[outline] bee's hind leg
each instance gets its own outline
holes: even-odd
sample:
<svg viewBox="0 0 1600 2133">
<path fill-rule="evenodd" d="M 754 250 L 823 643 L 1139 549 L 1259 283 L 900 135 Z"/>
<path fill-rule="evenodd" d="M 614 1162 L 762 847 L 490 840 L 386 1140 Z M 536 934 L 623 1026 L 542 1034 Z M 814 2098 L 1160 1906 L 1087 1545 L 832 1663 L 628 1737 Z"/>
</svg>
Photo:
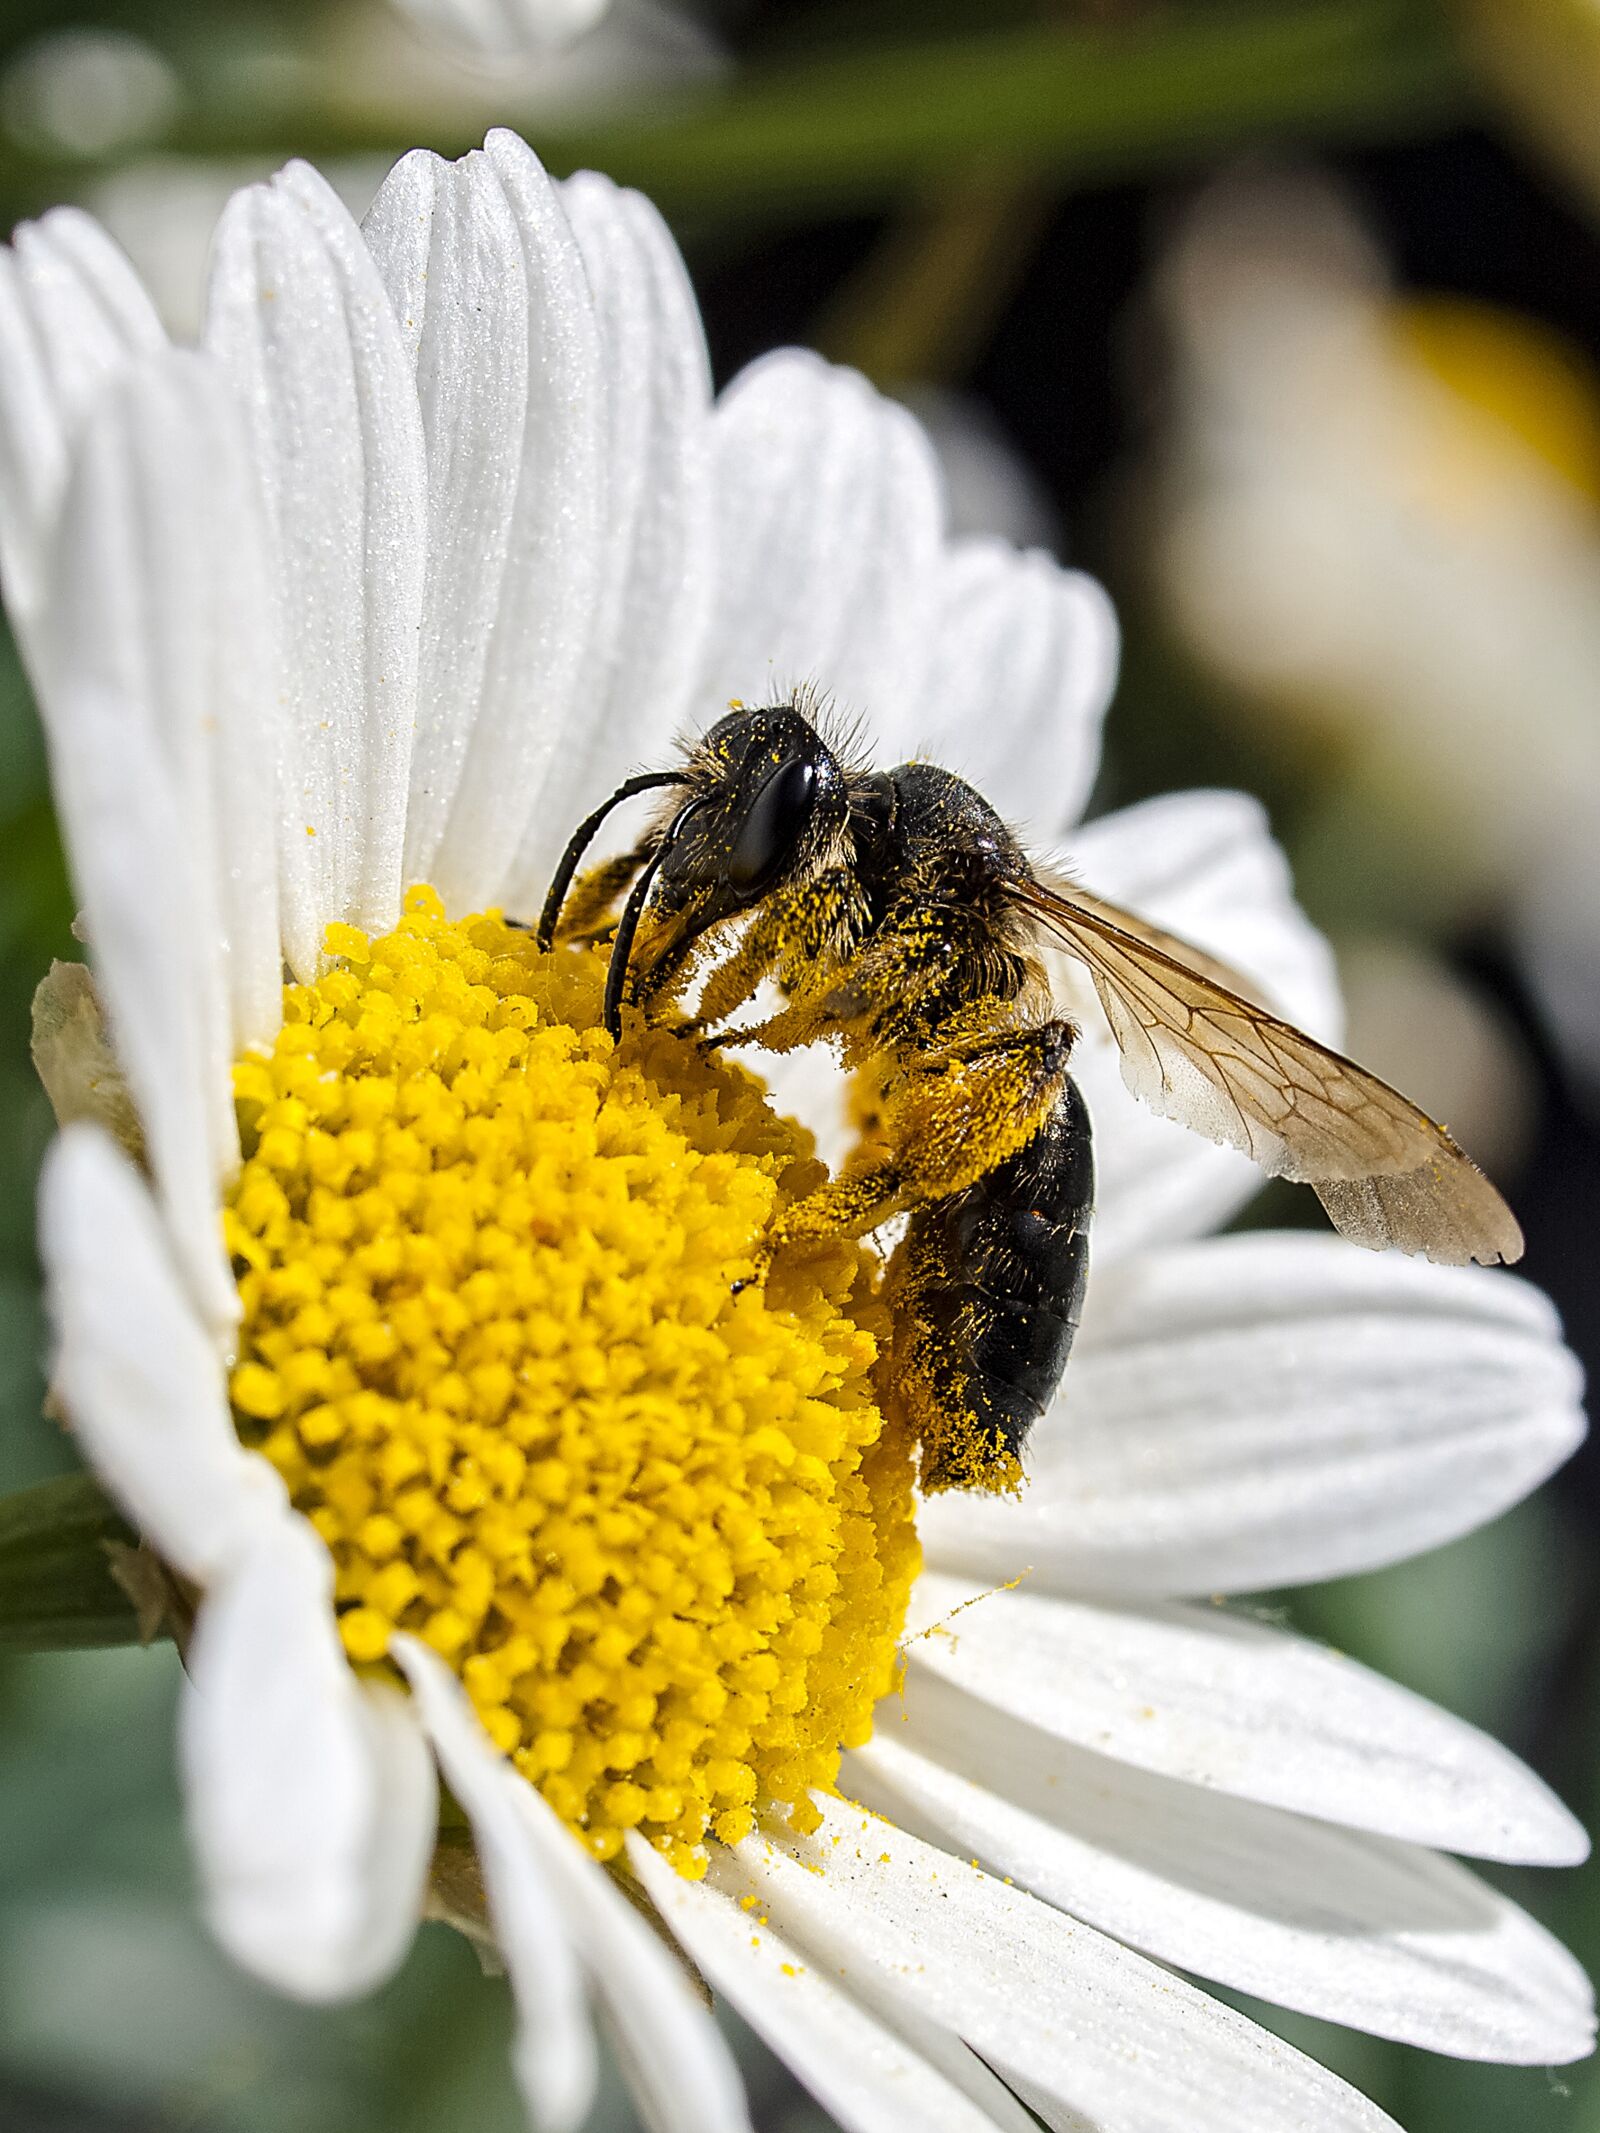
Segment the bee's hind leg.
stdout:
<svg viewBox="0 0 1600 2133">
<path fill-rule="evenodd" d="M 973 1488 L 1003 1492 L 1021 1485 L 1021 1447 L 1056 1393 L 1078 1327 L 1086 1285 L 1093 1188 L 1092 1141 L 1087 1109 L 1075 1084 L 1066 1076 L 1045 1120 L 1023 1146 L 964 1190 L 916 1206 L 887 1278 L 896 1336 L 884 1394 L 898 1405 L 922 1444 L 924 1489 Z"/>
</svg>

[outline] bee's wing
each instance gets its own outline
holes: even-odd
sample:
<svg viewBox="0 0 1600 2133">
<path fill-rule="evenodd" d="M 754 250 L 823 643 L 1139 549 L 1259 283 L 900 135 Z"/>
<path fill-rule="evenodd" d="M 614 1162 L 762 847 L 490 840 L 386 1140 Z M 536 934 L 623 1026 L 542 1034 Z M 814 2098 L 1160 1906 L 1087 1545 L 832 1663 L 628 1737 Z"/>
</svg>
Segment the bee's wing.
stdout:
<svg viewBox="0 0 1600 2133">
<path fill-rule="evenodd" d="M 1016 893 L 1022 906 L 1088 969 L 1121 1054 L 1122 1076 L 1132 1092 L 1157 1112 L 1247 1154 L 1269 1173 L 1313 1184 L 1338 1231 L 1372 1250 L 1394 1247 L 1448 1264 L 1515 1262 L 1524 1250 L 1520 1228 L 1500 1195 L 1446 1132 L 1387 1084 L 1247 998 L 1243 980 L 1210 957 L 1139 918 L 1073 887 L 1034 880 Z"/>
</svg>

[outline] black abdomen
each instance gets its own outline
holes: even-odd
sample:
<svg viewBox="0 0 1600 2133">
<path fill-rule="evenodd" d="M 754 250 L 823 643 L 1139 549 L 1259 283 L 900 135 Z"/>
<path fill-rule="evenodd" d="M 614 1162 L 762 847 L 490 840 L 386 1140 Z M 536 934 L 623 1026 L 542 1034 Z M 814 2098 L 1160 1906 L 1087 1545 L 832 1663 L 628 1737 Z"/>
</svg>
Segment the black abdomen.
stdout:
<svg viewBox="0 0 1600 2133">
<path fill-rule="evenodd" d="M 898 1304 L 906 1336 L 898 1354 L 923 1451 L 923 1487 L 1005 1486 L 1019 1477 L 1018 1455 L 1030 1428 L 1043 1415 L 1061 1379 L 1078 1325 L 1087 1273 L 1088 1226 L 1093 1202 L 1092 1142 L 1087 1108 L 1069 1078 L 1052 1114 L 1030 1143 L 964 1191 L 914 1210 L 900 1255 Z"/>
</svg>

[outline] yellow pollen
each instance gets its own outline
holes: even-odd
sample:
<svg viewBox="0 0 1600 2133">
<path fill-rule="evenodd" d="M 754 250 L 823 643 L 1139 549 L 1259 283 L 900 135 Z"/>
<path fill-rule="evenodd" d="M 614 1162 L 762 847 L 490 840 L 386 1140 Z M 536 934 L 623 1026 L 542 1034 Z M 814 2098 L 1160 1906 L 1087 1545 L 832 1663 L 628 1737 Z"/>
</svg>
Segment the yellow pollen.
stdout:
<svg viewBox="0 0 1600 2133">
<path fill-rule="evenodd" d="M 449 924 L 433 891 L 419 889 L 389 936 L 329 928 L 330 970 L 314 984 L 285 987 L 283 1027 L 270 1055 L 246 1054 L 234 1070 L 244 1161 L 224 1216 L 244 1313 L 231 1394 L 241 1438 L 269 1458 L 334 1555 L 341 1632 L 352 1663 L 379 1668 L 395 1630 L 420 1635 L 457 1671 L 491 1738 L 601 1858 L 638 1828 L 687 1874 L 702 1868 L 707 1835 L 737 1842 L 766 1814 L 814 1828 L 810 1789 L 833 1783 L 840 1749 L 867 1737 L 874 1701 L 891 1685 L 907 1593 L 916 1569 L 911 1446 L 875 1408 L 870 1375 L 885 1324 L 860 1247 L 842 1241 L 781 1251 L 763 1281 L 750 1278 L 770 1218 L 821 1179 L 806 1134 L 768 1109 L 757 1081 L 666 1028 L 630 1028 L 617 1048 L 598 1025 L 604 962 L 573 950 L 546 957 L 495 913 Z"/>
</svg>

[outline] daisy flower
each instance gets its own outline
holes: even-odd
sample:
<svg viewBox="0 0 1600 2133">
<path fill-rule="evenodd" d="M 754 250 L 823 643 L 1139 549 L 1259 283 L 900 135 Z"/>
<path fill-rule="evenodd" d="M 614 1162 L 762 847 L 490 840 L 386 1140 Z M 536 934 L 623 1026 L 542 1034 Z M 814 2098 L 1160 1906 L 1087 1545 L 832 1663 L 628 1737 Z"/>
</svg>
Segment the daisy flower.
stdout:
<svg viewBox="0 0 1600 2133">
<path fill-rule="evenodd" d="M 1448 1855 L 1571 1862 L 1585 1838 L 1540 1782 L 1474 1729 L 1216 1597 L 1353 1571 L 1436 1545 L 1513 1503 L 1578 1441 L 1578 1377 L 1544 1299 L 1514 1278 L 1391 1262 L 1312 1235 L 1203 1238 L 1252 1188 L 1250 1167 L 1132 1106 L 1102 1035 L 1080 1048 L 1101 1160 L 1095 1271 L 1079 1350 L 1019 1501 L 945 1497 L 917 1516 L 910 1450 L 876 1408 L 871 1365 L 884 1330 L 866 1249 L 844 1242 L 748 1278 L 771 1214 L 818 1178 L 808 1139 L 745 1074 L 661 1029 L 603 1034 L 596 960 L 519 933 L 577 816 L 726 702 L 810 674 L 867 714 L 885 761 L 921 744 L 1046 837 L 1062 836 L 1088 795 L 1116 646 L 1104 595 L 1042 555 L 945 537 L 932 452 L 915 422 L 856 377 L 794 352 L 760 361 L 715 401 L 684 267 L 651 207 L 590 174 L 553 185 L 521 141 L 501 133 L 459 164 L 406 157 L 360 228 L 306 166 L 234 197 L 218 229 L 200 349 L 169 348 L 136 281 L 96 226 L 68 211 L 19 232 L 0 275 L 0 569 L 43 708 L 94 978 L 59 970 L 40 998 L 40 1060 L 65 1124 L 42 1186 L 58 1394 L 81 1446 L 186 1595 L 181 1761 L 211 1924 L 238 1961 L 304 1999 L 360 1993 L 400 1962 L 424 1904 L 493 1930 L 517 2001 L 516 2071 L 541 2126 L 576 2127 L 593 2091 L 598 2009 L 651 2126 L 704 2133 L 747 2123 L 737 2080 L 675 1944 L 846 2127 L 1188 2129 L 1377 2128 L 1376 2107 L 1174 1970 L 1446 2052 L 1543 2064 L 1589 2049 L 1590 1991 L 1564 1951 Z M 1071 848 L 1093 880 L 1240 963 L 1301 1019 L 1332 1033 L 1334 980 L 1251 803 L 1194 793 L 1090 825 Z"/>
</svg>

